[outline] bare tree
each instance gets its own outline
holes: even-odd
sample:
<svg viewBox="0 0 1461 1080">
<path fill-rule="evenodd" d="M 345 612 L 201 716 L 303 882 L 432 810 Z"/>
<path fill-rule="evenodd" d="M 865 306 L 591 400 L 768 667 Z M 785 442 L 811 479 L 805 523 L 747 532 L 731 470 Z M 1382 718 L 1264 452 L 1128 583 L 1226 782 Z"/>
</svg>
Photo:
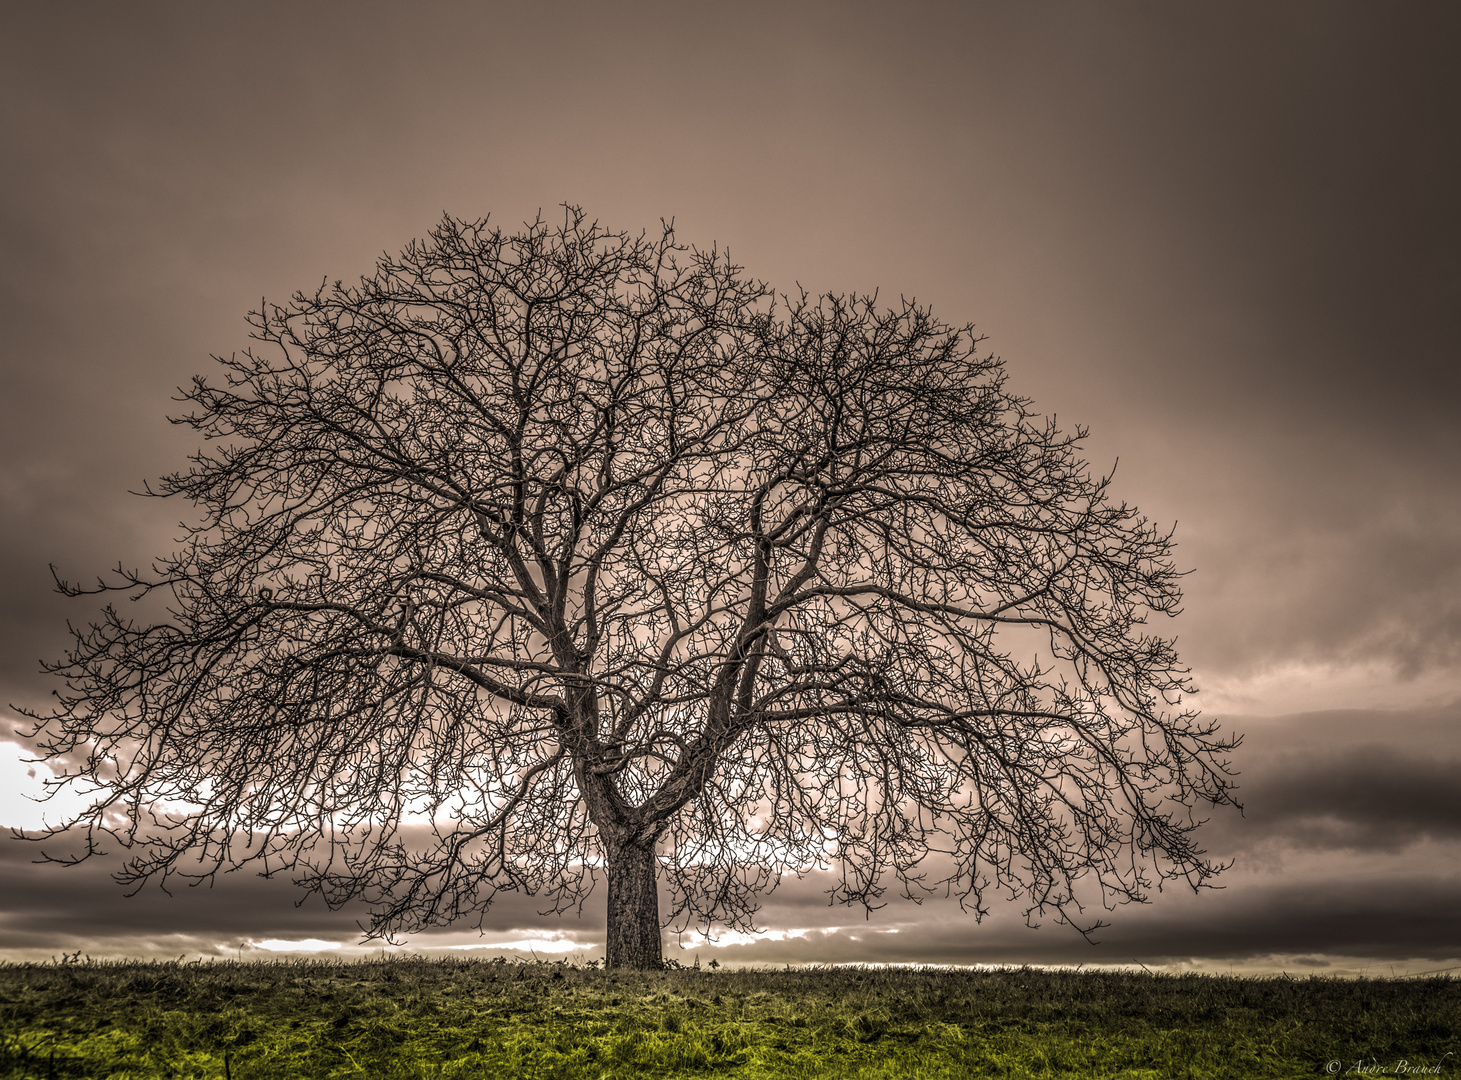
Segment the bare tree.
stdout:
<svg viewBox="0 0 1461 1080">
<path fill-rule="evenodd" d="M 606 231 L 571 207 L 561 228 L 538 221 L 516 235 L 450 219 L 356 286 L 336 284 L 250 316 L 258 348 L 223 360 L 225 385 L 197 378 L 184 397 L 208 446 L 155 490 L 199 509 L 179 553 L 84 590 L 167 597 L 163 621 L 136 623 L 109 607 L 53 669 L 68 687 L 34 732 L 49 760 L 82 762 L 66 781 L 100 784 L 94 806 L 65 826 L 93 852 L 109 836 L 132 849 L 123 880 L 211 879 L 221 868 L 289 871 L 332 904 L 368 901 L 374 937 L 480 916 L 499 889 L 546 895 L 557 911 L 577 907 L 606 869 L 610 967 L 657 966 L 663 925 L 748 926 L 758 898 L 784 874 L 827 865 L 841 871 L 831 901 L 874 906 L 892 881 L 914 897 L 945 887 L 981 914 L 997 888 L 1075 923 L 1088 888 L 1108 904 L 1141 899 L 1154 880 L 1181 877 L 1198 887 L 1219 871 L 1195 844 L 1196 807 L 1231 801 L 1224 753 L 1236 745 L 1182 706 L 1191 690 L 1170 641 L 1140 631 L 1146 615 L 1179 607 L 1170 536 L 1109 496 L 1078 455 L 1080 439 L 1031 414 L 969 328 L 951 329 L 911 302 L 883 310 L 869 297 L 776 296 L 717 252 Z M 658 881 L 668 884 L 671 911 L 661 923 Z"/>
</svg>

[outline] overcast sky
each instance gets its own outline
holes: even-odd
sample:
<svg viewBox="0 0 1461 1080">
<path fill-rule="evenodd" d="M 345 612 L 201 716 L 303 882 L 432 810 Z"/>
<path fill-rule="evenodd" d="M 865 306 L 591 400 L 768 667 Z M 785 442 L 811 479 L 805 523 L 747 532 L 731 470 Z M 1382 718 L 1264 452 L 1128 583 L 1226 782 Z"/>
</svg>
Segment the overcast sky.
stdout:
<svg viewBox="0 0 1461 1080">
<path fill-rule="evenodd" d="M 126 494 L 181 463 L 194 444 L 165 420 L 174 388 L 247 342 L 246 311 L 327 279 L 353 279 L 449 214 L 514 226 L 571 201 L 610 227 L 637 231 L 672 216 L 684 241 L 728 246 L 737 262 L 777 287 L 915 297 L 949 322 L 974 321 L 1037 409 L 1089 427 L 1092 465 L 1117 468 L 1116 494 L 1176 528 L 1189 599 L 1174 628 L 1207 711 L 1249 738 L 1238 758 L 1248 816 L 1210 823 L 1212 852 L 1236 860 L 1226 890 L 1114 911 L 1096 946 L 1055 925 L 1032 931 L 1002 909 L 981 925 L 947 905 L 892 904 L 872 918 L 827 906 L 816 879 L 788 883 L 767 899 L 760 942 L 698 946 L 702 955 L 760 963 L 857 960 L 1186 964 L 1212 970 L 1423 970 L 1461 965 L 1461 383 L 1455 319 L 1461 308 L 1461 9 L 1450 3 L 1325 3 L 455 4 L 35 4 L 10 11 L 0 49 L 0 325 L 0 702 L 39 705 L 52 689 L 37 668 L 92 609 L 52 595 L 48 563 L 75 579 L 169 551 L 179 508 Z M 31 867 L 29 846 L 0 841 L 0 956 L 214 953 L 310 939 L 350 951 L 357 914 L 294 906 L 288 883 L 231 878 L 203 895 L 122 897 L 100 868 Z M 534 900 L 505 899 L 476 930 L 420 939 L 420 947 L 526 941 L 592 956 L 602 939 L 601 897 L 578 919 L 538 919 Z M 0 788 L 32 785 L 12 743 L 0 756 Z M 13 789 L 0 803 L 5 825 L 34 820 Z"/>
</svg>

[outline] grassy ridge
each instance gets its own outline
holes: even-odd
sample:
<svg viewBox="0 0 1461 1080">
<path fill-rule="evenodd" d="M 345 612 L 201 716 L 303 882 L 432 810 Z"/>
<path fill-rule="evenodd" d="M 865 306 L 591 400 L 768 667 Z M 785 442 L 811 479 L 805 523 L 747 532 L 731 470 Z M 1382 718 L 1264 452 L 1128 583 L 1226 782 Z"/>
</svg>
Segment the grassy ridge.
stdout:
<svg viewBox="0 0 1461 1080">
<path fill-rule="evenodd" d="M 795 1077 L 1292 1077 L 1358 1073 L 1352 1067 L 1441 1065 L 1440 1075 L 1461 1075 L 1461 980 L 1300 980 L 1012 969 L 985 971 L 832 969 L 621 974 L 564 965 L 410 958 L 356 962 L 0 964 L 0 1077 L 172 1078 L 406 1078 Z"/>
</svg>

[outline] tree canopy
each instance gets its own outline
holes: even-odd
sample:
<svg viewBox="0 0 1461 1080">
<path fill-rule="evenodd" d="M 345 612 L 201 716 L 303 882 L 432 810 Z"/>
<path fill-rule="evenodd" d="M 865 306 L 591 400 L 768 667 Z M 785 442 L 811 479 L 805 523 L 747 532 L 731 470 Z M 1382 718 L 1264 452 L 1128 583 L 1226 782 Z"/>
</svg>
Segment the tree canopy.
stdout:
<svg viewBox="0 0 1461 1080">
<path fill-rule="evenodd" d="M 716 250 L 680 246 L 668 224 L 656 235 L 609 232 L 570 206 L 560 227 L 538 220 L 517 233 L 450 218 L 356 285 L 336 283 L 250 315 L 255 348 L 221 359 L 222 382 L 197 377 L 183 395 L 205 448 L 153 492 L 197 508 L 180 549 L 150 567 L 65 591 L 164 595 L 166 615 L 137 621 L 110 606 L 52 669 L 66 681 L 55 711 L 35 717 L 42 751 L 100 789 L 92 808 L 58 831 L 129 846 L 126 881 L 211 876 L 227 868 L 291 873 L 331 903 L 368 902 L 372 935 L 408 933 L 481 915 L 499 890 L 525 890 L 567 911 L 607 876 L 611 966 L 658 964 L 661 924 L 748 927 L 758 899 L 785 873 L 833 867 L 832 902 L 875 906 L 892 884 L 914 896 L 947 888 L 982 914 L 997 889 L 1076 922 L 1083 896 L 1133 901 L 1165 877 L 1202 885 L 1218 871 L 1195 842 L 1198 809 L 1231 800 L 1224 754 L 1236 744 L 1186 706 L 1192 690 L 1170 640 L 1143 628 L 1181 603 L 1170 535 L 1118 500 L 1081 458 L 1082 430 L 1064 432 L 1007 389 L 1004 370 L 969 327 L 951 328 L 911 301 L 884 308 L 873 296 L 775 294 Z"/>
</svg>

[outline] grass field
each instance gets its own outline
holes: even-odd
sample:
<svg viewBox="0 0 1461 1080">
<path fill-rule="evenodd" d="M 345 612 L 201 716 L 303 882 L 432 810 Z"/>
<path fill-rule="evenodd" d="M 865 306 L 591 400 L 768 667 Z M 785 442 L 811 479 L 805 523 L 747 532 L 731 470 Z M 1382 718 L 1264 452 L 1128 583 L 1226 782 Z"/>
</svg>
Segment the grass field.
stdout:
<svg viewBox="0 0 1461 1080">
<path fill-rule="evenodd" d="M 1243 1077 L 1461 1075 L 1461 980 L 1262 979 L 1009 969 L 991 971 L 835 969 L 624 974 L 568 965 L 407 958 L 353 963 L 69 963 L 0 966 L 0 1078 L 394 1078 L 810 1077 Z"/>
</svg>

